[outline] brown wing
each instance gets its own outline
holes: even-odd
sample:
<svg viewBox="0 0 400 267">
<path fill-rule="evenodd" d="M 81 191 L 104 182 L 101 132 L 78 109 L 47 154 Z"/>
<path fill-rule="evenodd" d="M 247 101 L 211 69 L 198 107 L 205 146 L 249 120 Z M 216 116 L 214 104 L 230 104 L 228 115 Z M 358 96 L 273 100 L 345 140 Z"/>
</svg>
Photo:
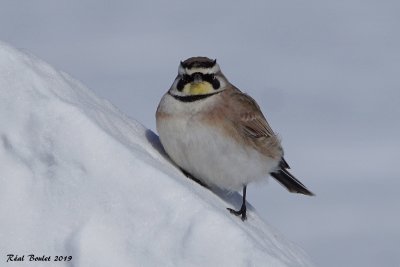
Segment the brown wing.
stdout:
<svg viewBox="0 0 400 267">
<path fill-rule="evenodd" d="M 230 112 L 233 117 L 233 121 L 236 127 L 239 131 L 242 138 L 249 142 L 258 150 L 263 154 L 275 158 L 279 159 L 283 156 L 283 152 L 280 143 L 279 139 L 268 123 L 255 100 L 248 95 L 235 88 L 229 91 L 229 105 L 231 108 Z"/>
<path fill-rule="evenodd" d="M 270 157 L 280 160 L 279 169 L 272 173 L 271 174 L 274 178 L 291 192 L 313 196 L 314 194 L 310 191 L 287 170 L 289 166 L 283 157 L 283 151 L 278 138 L 271 128 L 254 99 L 235 88 L 230 92 L 230 106 L 236 119 L 234 122 L 236 126 L 241 132 L 241 136 L 246 140 L 253 144 L 254 147 L 263 154 Z"/>
<path fill-rule="evenodd" d="M 250 137 L 254 138 L 267 137 L 271 137 L 276 135 L 266 120 L 259 107 L 255 100 L 248 95 L 239 91 L 232 93 L 231 98 L 234 103 L 237 114 L 239 116 L 240 122 L 243 127 L 244 132 Z"/>
</svg>

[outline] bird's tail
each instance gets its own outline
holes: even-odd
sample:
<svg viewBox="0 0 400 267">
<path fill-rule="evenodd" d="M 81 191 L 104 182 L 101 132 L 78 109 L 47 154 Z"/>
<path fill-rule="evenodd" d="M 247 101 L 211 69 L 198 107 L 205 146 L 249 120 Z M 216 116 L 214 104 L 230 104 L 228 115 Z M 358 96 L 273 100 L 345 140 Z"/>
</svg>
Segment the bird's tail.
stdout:
<svg viewBox="0 0 400 267">
<path fill-rule="evenodd" d="M 287 188 L 289 192 L 296 193 L 300 193 L 306 195 L 313 196 L 314 194 L 310 191 L 298 180 L 287 170 L 285 168 L 281 168 L 281 169 L 275 172 L 271 173 L 271 176 L 275 178 L 281 185 Z"/>
</svg>

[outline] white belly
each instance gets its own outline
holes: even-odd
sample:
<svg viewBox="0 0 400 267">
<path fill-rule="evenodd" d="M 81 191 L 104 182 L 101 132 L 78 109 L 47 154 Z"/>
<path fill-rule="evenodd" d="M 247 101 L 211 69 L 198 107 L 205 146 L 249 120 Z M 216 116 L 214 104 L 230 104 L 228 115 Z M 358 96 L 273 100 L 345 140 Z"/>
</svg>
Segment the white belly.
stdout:
<svg viewBox="0 0 400 267">
<path fill-rule="evenodd" d="M 255 150 L 238 143 L 232 139 L 226 136 L 216 128 L 199 123 L 196 119 L 196 113 L 201 106 L 191 106 L 199 103 L 180 103 L 177 109 L 175 101 L 170 95 L 166 95 L 161 102 L 159 110 L 170 115 L 162 119 L 157 119 L 157 129 L 160 136 L 160 140 L 168 154 L 176 164 L 194 176 L 208 185 L 230 190 L 239 190 L 245 185 L 268 175 L 269 172 L 275 169 L 278 163 L 265 157 Z M 204 101 L 213 101 L 211 98 Z"/>
</svg>

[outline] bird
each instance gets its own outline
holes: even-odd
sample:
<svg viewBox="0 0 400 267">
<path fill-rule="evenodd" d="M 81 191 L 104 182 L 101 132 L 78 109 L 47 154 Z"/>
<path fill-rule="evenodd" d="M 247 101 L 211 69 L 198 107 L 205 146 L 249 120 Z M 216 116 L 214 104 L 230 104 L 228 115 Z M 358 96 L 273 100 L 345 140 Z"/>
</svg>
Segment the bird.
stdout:
<svg viewBox="0 0 400 267">
<path fill-rule="evenodd" d="M 313 196 L 312 192 L 289 172 L 290 167 L 285 160 L 280 138 L 273 131 L 255 100 L 229 82 L 221 70 L 216 60 L 201 56 L 189 58 L 180 62 L 177 75 L 171 87 L 162 97 L 156 111 L 156 126 L 160 141 L 166 153 L 183 172 L 193 177 L 202 184 L 209 188 L 218 188 L 232 192 L 242 190 L 242 204 L 239 210 L 227 208 L 232 214 L 239 216 L 244 222 L 247 218 L 246 196 L 248 184 L 262 179 L 270 175 L 290 192 Z"/>
</svg>

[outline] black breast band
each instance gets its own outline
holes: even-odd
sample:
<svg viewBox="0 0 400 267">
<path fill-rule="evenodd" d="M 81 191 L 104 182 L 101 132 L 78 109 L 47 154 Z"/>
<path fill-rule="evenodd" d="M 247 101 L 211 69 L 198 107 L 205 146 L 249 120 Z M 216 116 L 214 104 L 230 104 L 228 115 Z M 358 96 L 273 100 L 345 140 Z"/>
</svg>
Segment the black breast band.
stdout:
<svg viewBox="0 0 400 267">
<path fill-rule="evenodd" d="M 204 99 L 217 94 L 221 93 L 223 91 L 219 91 L 217 92 L 212 93 L 208 94 L 193 95 L 181 96 L 180 96 L 172 94 L 169 92 L 167 93 L 176 99 L 182 102 L 193 102 Z"/>
</svg>

